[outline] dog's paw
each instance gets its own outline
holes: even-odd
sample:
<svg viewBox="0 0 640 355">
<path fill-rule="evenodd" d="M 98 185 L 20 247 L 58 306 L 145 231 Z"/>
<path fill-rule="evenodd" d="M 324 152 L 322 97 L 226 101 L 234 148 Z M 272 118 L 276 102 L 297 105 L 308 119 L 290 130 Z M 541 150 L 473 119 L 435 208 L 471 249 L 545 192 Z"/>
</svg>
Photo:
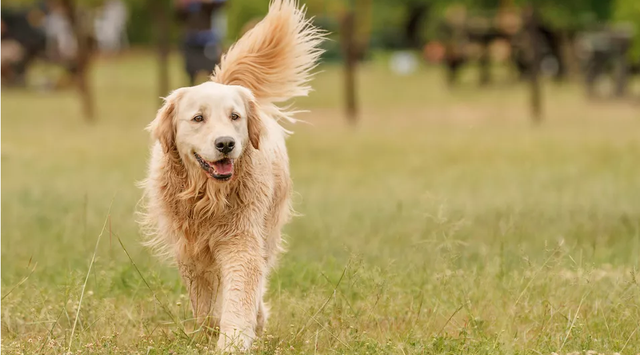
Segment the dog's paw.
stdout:
<svg viewBox="0 0 640 355">
<path fill-rule="evenodd" d="M 230 353 L 245 352 L 250 349 L 252 344 L 255 337 L 254 332 L 246 331 L 240 331 L 233 329 L 235 330 L 221 331 L 219 337 L 217 344 L 217 348 L 222 351 L 226 353 Z"/>
</svg>

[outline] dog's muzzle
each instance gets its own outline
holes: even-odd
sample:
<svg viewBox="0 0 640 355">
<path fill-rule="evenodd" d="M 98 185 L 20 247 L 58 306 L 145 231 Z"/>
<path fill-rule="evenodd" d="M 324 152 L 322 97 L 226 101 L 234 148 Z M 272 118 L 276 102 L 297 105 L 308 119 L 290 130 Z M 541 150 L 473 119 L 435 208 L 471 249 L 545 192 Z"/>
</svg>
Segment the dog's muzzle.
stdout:
<svg viewBox="0 0 640 355">
<path fill-rule="evenodd" d="M 217 161 L 211 162 L 207 161 L 194 151 L 194 156 L 202 168 L 211 178 L 222 181 L 226 181 L 230 179 L 233 175 L 234 169 L 234 159 L 228 158 L 224 158 Z"/>
</svg>

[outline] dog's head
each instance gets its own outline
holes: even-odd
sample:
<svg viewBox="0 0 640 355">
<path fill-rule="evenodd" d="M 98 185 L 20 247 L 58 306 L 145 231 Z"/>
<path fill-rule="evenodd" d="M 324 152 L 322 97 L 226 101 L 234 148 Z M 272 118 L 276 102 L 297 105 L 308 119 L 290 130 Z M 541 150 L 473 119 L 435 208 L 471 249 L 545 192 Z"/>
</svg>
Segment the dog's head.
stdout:
<svg viewBox="0 0 640 355">
<path fill-rule="evenodd" d="M 213 82 L 207 82 L 197 86 L 181 88 L 174 91 L 165 99 L 165 103 L 148 128 L 154 138 L 158 140 L 167 154 L 177 152 L 185 165 L 201 169 L 206 176 L 217 181 L 229 181 L 234 173 L 234 165 L 249 149 L 259 149 L 263 127 L 255 100 L 250 90 L 240 86 L 218 84 Z"/>
</svg>

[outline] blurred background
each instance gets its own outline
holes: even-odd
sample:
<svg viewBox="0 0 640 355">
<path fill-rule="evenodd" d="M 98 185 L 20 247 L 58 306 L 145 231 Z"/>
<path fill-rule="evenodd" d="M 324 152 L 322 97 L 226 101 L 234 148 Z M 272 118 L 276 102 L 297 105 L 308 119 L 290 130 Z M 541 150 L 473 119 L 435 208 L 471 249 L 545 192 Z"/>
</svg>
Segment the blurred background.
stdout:
<svg viewBox="0 0 640 355">
<path fill-rule="evenodd" d="M 315 25 L 331 32 L 309 96 L 293 101 L 302 122 L 285 127 L 295 132 L 288 141 L 295 190 L 294 207 L 301 215 L 285 228 L 288 249 L 272 279 L 268 296 L 272 309 L 268 334 L 257 344 L 260 353 L 412 353 L 525 354 L 585 352 L 640 354 L 640 28 L 640 0 L 311 0 L 303 2 Z M 171 89 L 204 82 L 226 49 L 266 14 L 267 0 L 52 0 L 48 1 L 4 0 L 2 10 L 2 353 L 16 353 L 195 354 L 212 352 L 211 342 L 191 329 L 190 306 L 177 272 L 142 248 L 134 211 L 142 193 L 134 184 L 145 177 L 150 139 L 144 130 Z"/>
<path fill-rule="evenodd" d="M 446 81 L 449 86 L 457 85 L 465 68 L 475 67 L 477 84 L 483 86 L 499 83 L 516 83 L 523 80 L 537 81 L 539 76 L 559 82 L 580 82 L 589 96 L 639 97 L 638 89 L 633 88 L 633 79 L 640 71 L 640 40 L 637 35 L 640 15 L 637 2 L 632 0 L 575 0 L 560 3 L 556 1 L 480 0 L 452 1 L 424 0 L 404 0 L 397 2 L 369 0 L 313 0 L 304 2 L 316 25 L 330 31 L 332 40 L 325 43 L 324 63 L 343 63 L 345 70 L 345 100 L 352 111 L 357 104 L 357 89 L 353 76 L 359 63 L 372 61 L 380 54 L 386 54 L 389 69 L 398 75 L 411 75 L 424 66 L 446 72 Z M 91 67 L 94 62 L 112 61 L 124 56 L 153 56 L 158 67 L 156 79 L 159 93 L 165 93 L 171 88 L 204 79 L 231 43 L 260 20 L 266 10 L 265 1 L 196 0 L 94 0 L 78 1 L 56 0 L 39 1 L 13 0 L 2 3 L 2 88 L 24 87 L 34 90 L 59 90 L 78 85 L 87 120 L 94 116 Z M 174 53 L 182 56 L 184 74 L 188 77 L 173 84 L 169 79 L 169 57 Z M 34 75 L 34 68 L 42 69 Z M 506 72 L 501 76 L 495 71 Z"/>
</svg>

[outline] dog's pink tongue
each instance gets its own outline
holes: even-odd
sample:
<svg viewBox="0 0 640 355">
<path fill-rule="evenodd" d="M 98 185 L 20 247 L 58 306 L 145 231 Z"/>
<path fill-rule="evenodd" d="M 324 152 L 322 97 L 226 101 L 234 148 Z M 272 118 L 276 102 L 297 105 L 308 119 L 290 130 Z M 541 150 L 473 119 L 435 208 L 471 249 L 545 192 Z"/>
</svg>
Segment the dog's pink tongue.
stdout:
<svg viewBox="0 0 640 355">
<path fill-rule="evenodd" d="M 215 169 L 217 174 L 220 175 L 227 175 L 233 173 L 233 162 L 229 159 L 223 159 L 221 160 L 213 163 Z"/>
</svg>

